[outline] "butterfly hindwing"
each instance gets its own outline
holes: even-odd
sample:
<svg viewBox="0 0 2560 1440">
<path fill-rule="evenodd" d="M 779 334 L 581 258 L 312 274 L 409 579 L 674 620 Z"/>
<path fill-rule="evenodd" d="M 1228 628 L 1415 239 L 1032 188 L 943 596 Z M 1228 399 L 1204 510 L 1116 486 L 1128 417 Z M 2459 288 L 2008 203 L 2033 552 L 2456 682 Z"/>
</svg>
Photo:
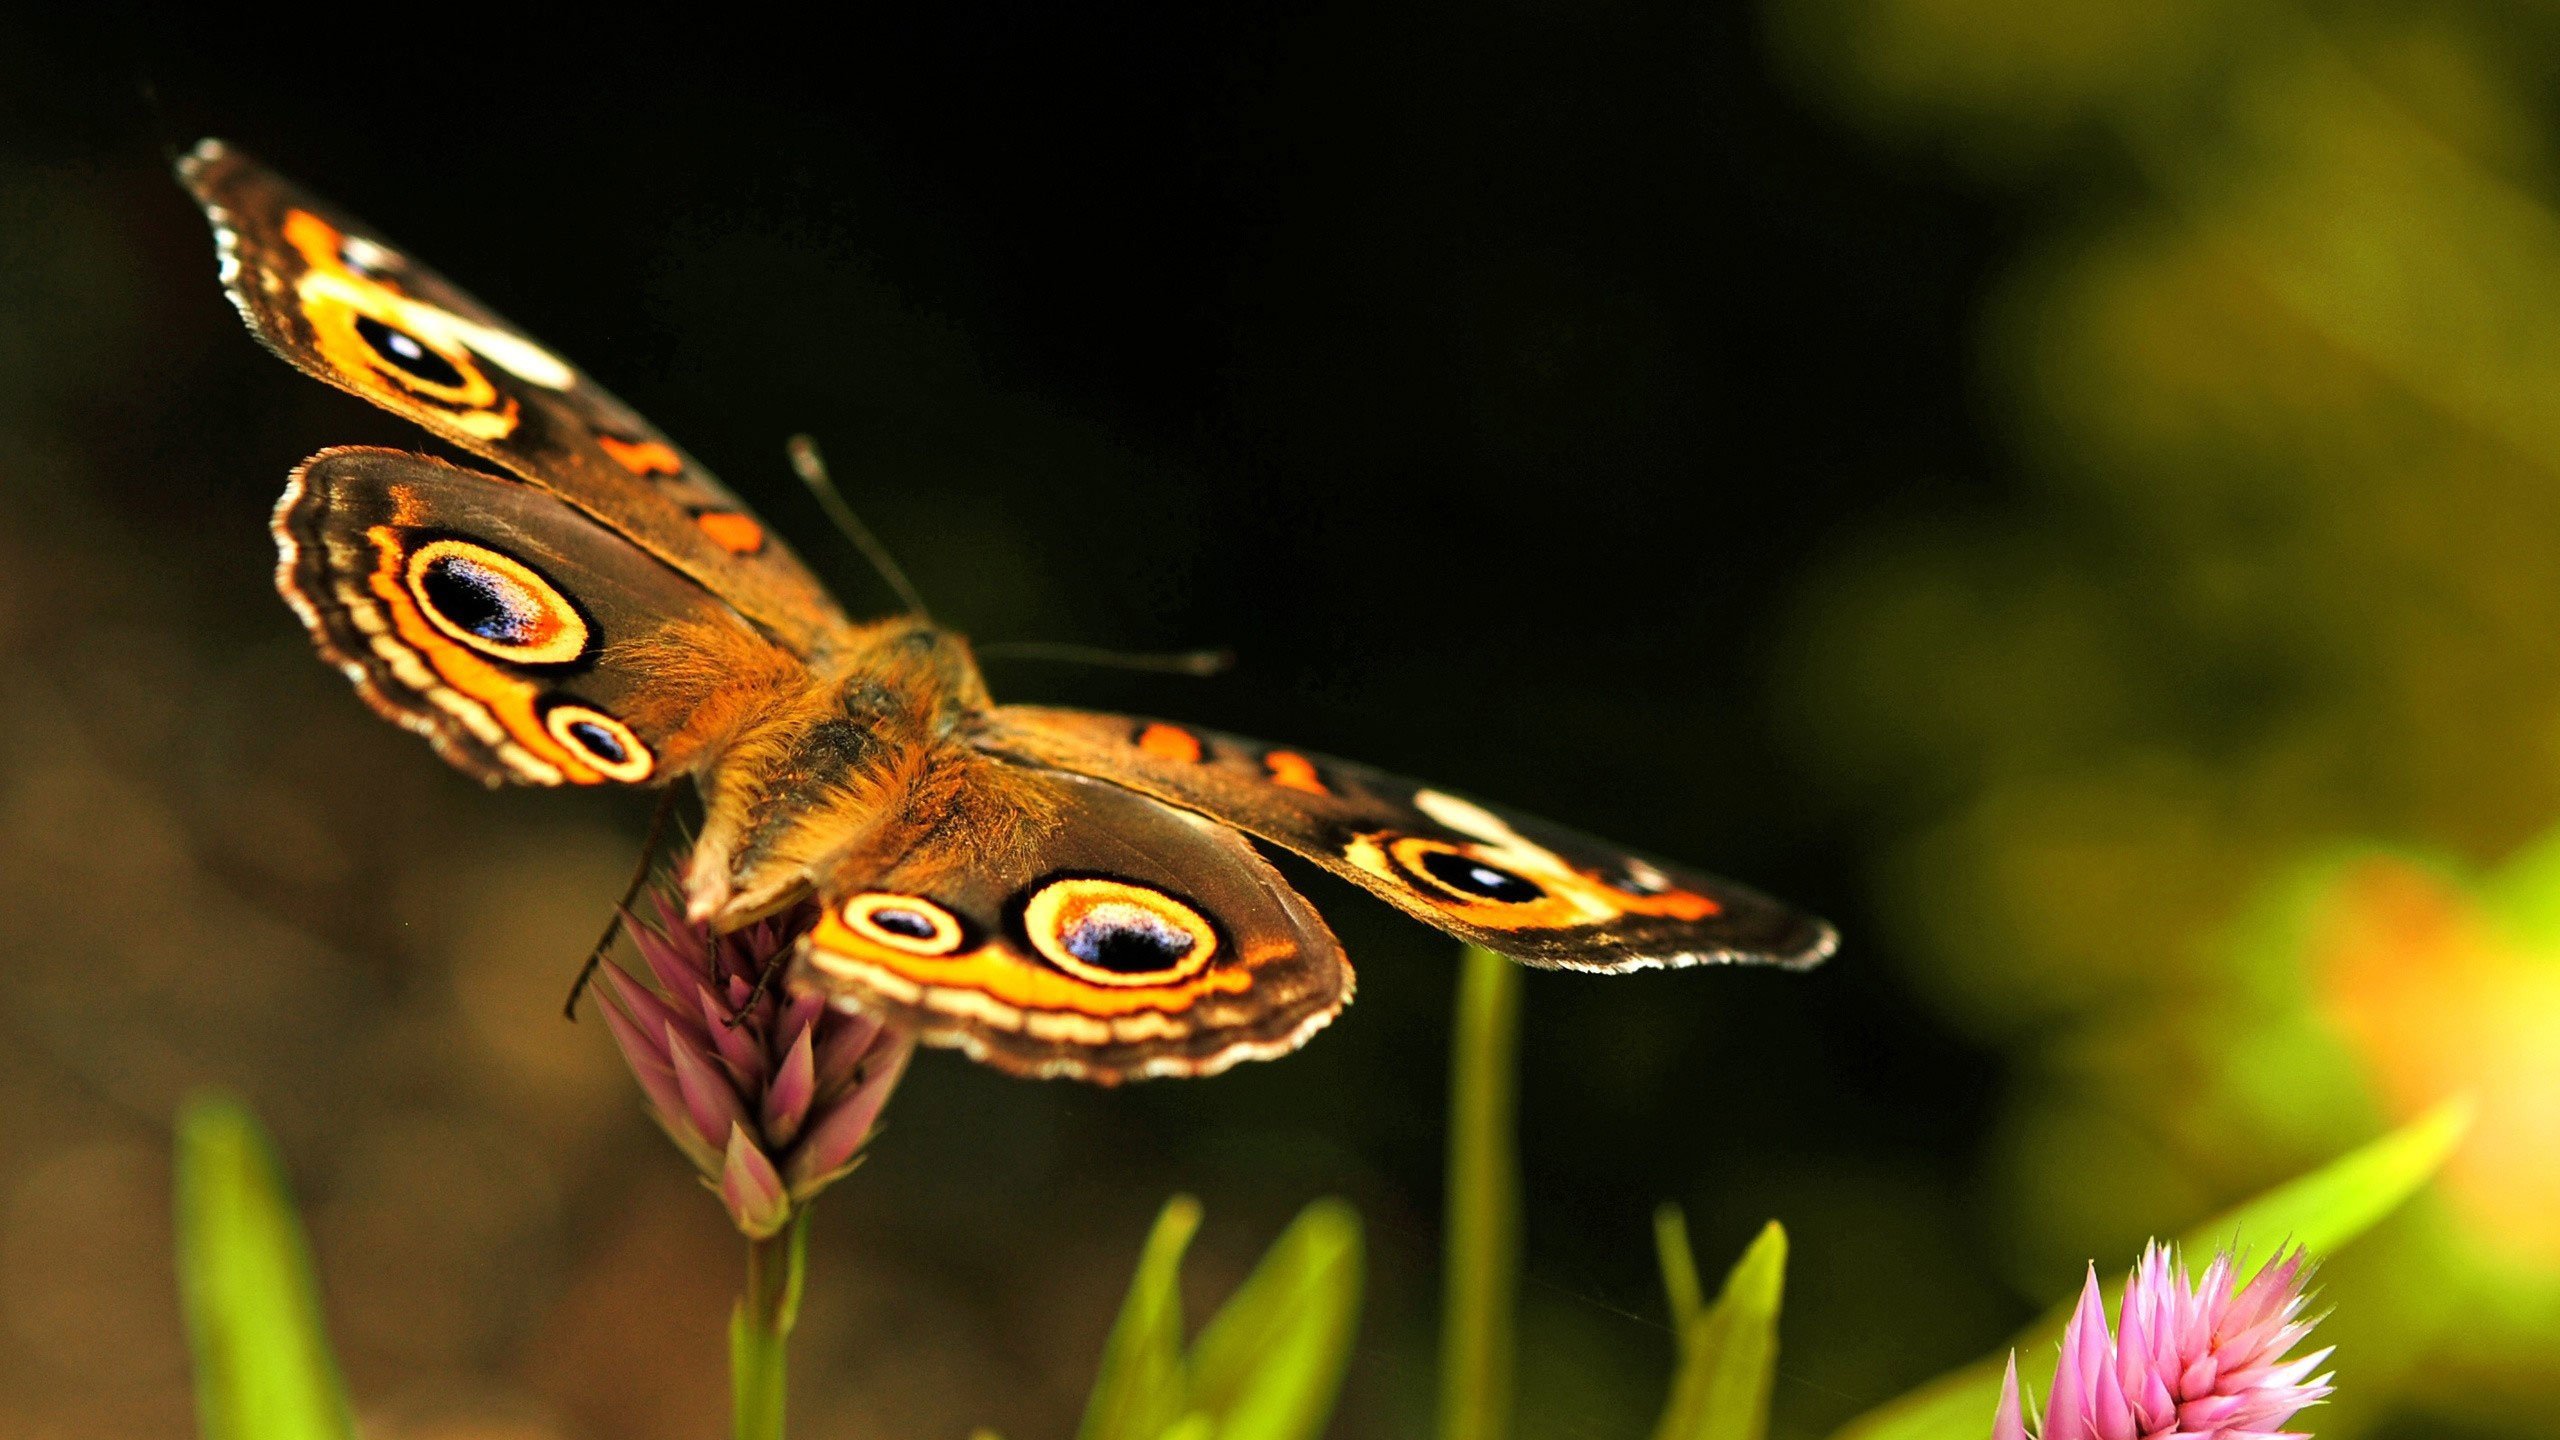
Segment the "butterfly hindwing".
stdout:
<svg viewBox="0 0 2560 1440">
<path fill-rule="evenodd" d="M 1628 852 L 1579 833 L 1345 761 L 1165 722 L 1041 707 L 1003 706 L 989 712 L 971 742 L 997 755 L 1108 780 L 1198 813 L 1298 853 L 1355 882 L 1438 928 L 1531 964 L 1602 972 L 1716 962 L 1815 963 L 1834 948 L 1831 927 L 1738 884 Z"/>
<path fill-rule="evenodd" d="M 1112 1082 L 1152 1076 L 1206 1074 L 1294 1049 L 1349 1001 L 1353 976 L 1326 924 L 1235 831 L 1131 791 L 1071 774 L 1027 768 L 952 747 L 952 803 L 918 819 L 920 833 L 894 843 L 895 859 L 856 856 L 821 887 L 822 915 L 802 946 L 794 980 L 1013 1073 Z"/>
<path fill-rule="evenodd" d="M 545 491 L 405 452 L 349 447 L 322 452 L 300 466 L 277 508 L 278 584 L 322 649 L 385 717 L 424 734 L 449 761 L 489 783 L 655 783 L 694 769 L 763 693 L 788 693 L 805 667 L 692 580 Z"/>
<path fill-rule="evenodd" d="M 221 142 L 206 141 L 179 168 L 216 229 L 227 291 L 257 336 L 295 366 L 425 427 L 440 438 L 504 467 L 611 526 L 658 559 L 718 592 L 785 644 L 806 655 L 821 647 L 846 623 L 834 602 L 796 557 L 703 468 L 594 382 L 464 292 L 360 225 Z"/>
</svg>

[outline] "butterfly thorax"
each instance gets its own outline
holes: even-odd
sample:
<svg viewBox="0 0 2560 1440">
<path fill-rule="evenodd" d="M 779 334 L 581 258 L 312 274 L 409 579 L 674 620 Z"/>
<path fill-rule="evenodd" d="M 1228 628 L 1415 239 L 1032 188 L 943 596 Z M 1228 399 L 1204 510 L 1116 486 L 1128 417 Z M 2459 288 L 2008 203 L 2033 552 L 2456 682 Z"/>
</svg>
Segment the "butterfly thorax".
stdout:
<svg viewBox="0 0 2560 1440">
<path fill-rule="evenodd" d="M 790 904 L 826 874 L 857 855 L 876 859 L 901 847 L 912 818 L 942 808 L 970 758 L 952 739 L 965 720 L 991 703 L 965 639 L 922 620 L 903 618 L 866 626 L 846 636 L 830 664 L 813 668 L 797 692 L 772 694 L 698 778 L 706 814 L 686 878 L 690 907 L 698 917 L 737 925 Z"/>
</svg>

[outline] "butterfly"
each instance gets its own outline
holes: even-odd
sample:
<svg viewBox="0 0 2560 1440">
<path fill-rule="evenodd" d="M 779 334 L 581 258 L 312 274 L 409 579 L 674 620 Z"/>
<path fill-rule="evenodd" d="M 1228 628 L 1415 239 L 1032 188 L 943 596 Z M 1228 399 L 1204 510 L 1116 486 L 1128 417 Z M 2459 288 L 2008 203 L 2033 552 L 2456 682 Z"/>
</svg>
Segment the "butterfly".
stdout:
<svg viewBox="0 0 2560 1440">
<path fill-rule="evenodd" d="M 688 454 L 562 359 L 372 232 L 228 146 L 207 140 L 177 167 L 214 226 L 223 285 L 256 336 L 291 364 L 415 423 L 504 475 L 392 448 L 327 448 L 295 468 L 273 515 L 277 585 L 320 651 L 382 716 L 421 735 L 453 766 L 489 784 L 695 786 L 703 819 L 680 882 L 688 917 L 726 930 L 815 898 L 818 917 L 798 943 L 787 980 L 1013 1073 L 1100 1081 L 1213 1072 L 1295 1049 L 1350 1001 L 1354 975 L 1329 927 L 1252 843 L 1293 851 L 1439 929 L 1536 966 L 1603 973 L 1724 962 L 1813 965 L 1835 946 L 1830 926 L 1749 889 L 1367 766 L 1168 721 L 994 702 L 966 640 L 920 615 L 853 620 L 786 545 Z"/>
</svg>

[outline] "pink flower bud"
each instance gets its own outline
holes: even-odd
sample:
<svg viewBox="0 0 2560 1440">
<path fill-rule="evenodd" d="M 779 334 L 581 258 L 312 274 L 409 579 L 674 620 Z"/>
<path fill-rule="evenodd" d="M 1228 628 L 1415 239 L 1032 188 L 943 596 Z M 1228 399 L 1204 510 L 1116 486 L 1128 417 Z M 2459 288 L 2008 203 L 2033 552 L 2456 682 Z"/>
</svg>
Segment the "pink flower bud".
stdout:
<svg viewBox="0 0 2560 1440">
<path fill-rule="evenodd" d="M 608 1028 L 660 1123 L 719 1194 L 739 1228 L 753 1238 L 768 1238 L 788 1223 L 793 1210 L 852 1168 L 912 1051 L 912 1038 L 869 1017 L 834 1010 L 817 997 L 786 994 L 780 973 L 811 917 L 808 908 L 722 936 L 690 920 L 670 894 L 653 896 L 654 926 L 633 917 L 629 925 L 646 974 L 611 965 L 601 974 L 600 999 Z"/>
<path fill-rule="evenodd" d="M 751 1239 L 764 1239 L 780 1232 L 790 1215 L 791 1203 L 776 1169 L 743 1126 L 733 1126 L 727 1145 L 717 1189 L 739 1230 Z"/>
<path fill-rule="evenodd" d="M 1992 1440 L 2269 1440 L 2294 1414 L 2332 1393 L 2328 1375 L 2309 1378 L 2331 1351 L 2285 1359 L 2317 1321 L 2301 1319 L 2308 1268 L 2303 1252 L 2280 1255 L 2235 1290 L 2236 1261 L 2227 1253 L 2217 1254 L 2198 1284 L 2190 1286 L 2184 1263 L 2156 1242 L 2148 1247 L 2127 1284 L 2115 1333 L 2111 1334 L 2093 1265 L 2060 1344 L 2060 1358 L 2039 1429 L 2029 1433 L 2012 1356 L 1992 1428 Z"/>
</svg>

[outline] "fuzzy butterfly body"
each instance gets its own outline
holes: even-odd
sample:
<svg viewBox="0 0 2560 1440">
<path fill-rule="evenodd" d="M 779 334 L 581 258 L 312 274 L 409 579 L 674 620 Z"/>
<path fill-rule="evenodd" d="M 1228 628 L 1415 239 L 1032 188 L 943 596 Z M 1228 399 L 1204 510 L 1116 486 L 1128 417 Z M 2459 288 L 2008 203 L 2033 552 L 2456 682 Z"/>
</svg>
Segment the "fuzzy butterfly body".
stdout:
<svg viewBox="0 0 2560 1440">
<path fill-rule="evenodd" d="M 298 466 L 274 514 L 278 585 L 320 648 L 375 709 L 487 784 L 697 786 L 705 815 L 683 879 L 692 916 L 733 927 L 816 896 L 820 918 L 800 943 L 790 979 L 1012 1072 L 1094 1080 L 1201 1074 L 1294 1049 L 1350 1000 L 1353 973 L 1323 921 L 1250 842 L 1292 850 L 1435 926 L 1535 965 L 1605 972 L 1721 961 L 1811 965 L 1834 946 L 1828 926 L 1743 887 L 1356 764 L 1160 721 L 993 703 L 964 640 L 916 616 L 859 624 L 711 474 L 584 375 L 424 266 L 232 149 L 208 140 L 179 166 L 215 226 L 225 287 L 257 336 L 294 365 L 411 420 L 505 475 L 392 449 L 331 448 Z"/>
</svg>

